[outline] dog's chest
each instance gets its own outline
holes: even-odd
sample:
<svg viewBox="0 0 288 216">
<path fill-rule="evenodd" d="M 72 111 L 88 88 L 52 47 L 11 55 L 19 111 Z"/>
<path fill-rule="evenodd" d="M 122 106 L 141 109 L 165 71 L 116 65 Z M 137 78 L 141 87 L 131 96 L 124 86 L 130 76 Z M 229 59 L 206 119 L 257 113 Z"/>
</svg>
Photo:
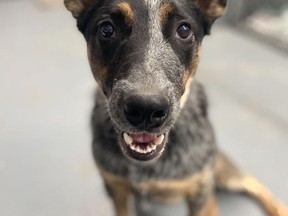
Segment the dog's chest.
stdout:
<svg viewBox="0 0 288 216">
<path fill-rule="evenodd" d="M 162 203 L 173 203 L 178 201 L 186 197 L 191 196 L 199 196 L 202 194 L 206 194 L 206 190 L 210 190 L 211 183 L 213 180 L 213 176 L 212 172 L 210 168 L 206 168 L 198 173 L 188 177 L 181 179 L 172 180 L 168 180 L 148 181 L 140 183 L 135 183 L 132 187 L 136 189 L 137 193 L 139 193 L 143 196 L 145 196 L 151 201 Z"/>
<path fill-rule="evenodd" d="M 153 180 L 149 180 L 138 182 L 134 181 L 134 179 L 126 178 L 121 177 L 107 172 L 102 170 L 101 173 L 106 183 L 121 186 L 129 190 L 133 191 L 136 195 L 138 194 L 152 202 L 157 203 L 164 203 L 168 204 L 177 202 L 186 197 L 196 198 L 202 195 L 204 196 L 209 193 L 212 188 L 214 176 L 212 166 L 207 166 L 196 174 L 180 179 L 169 180 L 163 179 Z"/>
</svg>

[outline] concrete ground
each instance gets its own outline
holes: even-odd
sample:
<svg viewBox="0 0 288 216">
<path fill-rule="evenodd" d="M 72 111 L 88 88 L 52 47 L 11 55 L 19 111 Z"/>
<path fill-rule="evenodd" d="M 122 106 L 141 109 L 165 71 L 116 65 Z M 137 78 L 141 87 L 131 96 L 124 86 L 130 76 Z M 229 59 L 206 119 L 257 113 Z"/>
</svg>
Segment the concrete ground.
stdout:
<svg viewBox="0 0 288 216">
<path fill-rule="evenodd" d="M 1 0 L 0 5 L 0 134 L 0 215 L 7 216 L 81 216 L 101 216 L 112 215 L 111 205 L 103 190 L 101 181 L 93 163 L 90 148 L 91 141 L 89 119 L 95 85 L 87 62 L 85 42 L 75 26 L 75 22 L 63 6 L 54 5 L 48 9 L 29 1 L 16 1 Z M 287 97 L 288 89 L 287 56 L 224 26 L 214 27 L 212 36 L 205 39 L 201 64 L 197 77 L 206 85 L 210 101 L 210 116 L 215 127 L 219 144 L 242 168 L 255 175 L 272 190 L 276 197 L 288 203 L 288 101 Z M 251 200 L 241 196 L 221 194 L 219 198 L 221 209 L 221 215 L 244 215 L 250 216 L 262 215 Z M 244 206 L 248 206 L 247 214 L 239 214 Z"/>
</svg>

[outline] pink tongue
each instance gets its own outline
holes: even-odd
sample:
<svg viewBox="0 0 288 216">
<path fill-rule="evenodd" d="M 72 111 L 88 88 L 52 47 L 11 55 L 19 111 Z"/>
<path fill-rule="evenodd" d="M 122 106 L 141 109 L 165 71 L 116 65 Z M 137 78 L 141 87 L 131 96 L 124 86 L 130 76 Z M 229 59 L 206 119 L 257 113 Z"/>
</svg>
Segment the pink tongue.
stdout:
<svg viewBox="0 0 288 216">
<path fill-rule="evenodd" d="M 130 135 L 133 140 L 133 143 L 149 143 L 155 140 L 157 137 L 156 135 L 148 134 L 132 134 Z"/>
</svg>

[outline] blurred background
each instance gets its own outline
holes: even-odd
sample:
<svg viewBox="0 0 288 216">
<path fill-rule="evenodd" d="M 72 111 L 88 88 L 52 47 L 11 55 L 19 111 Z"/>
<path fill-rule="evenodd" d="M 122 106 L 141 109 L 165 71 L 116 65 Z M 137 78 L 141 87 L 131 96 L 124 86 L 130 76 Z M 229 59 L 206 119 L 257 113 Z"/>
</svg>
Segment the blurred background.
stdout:
<svg viewBox="0 0 288 216">
<path fill-rule="evenodd" d="M 0 0 L 0 168 L 0 215 L 7 216 L 61 216 L 101 216 L 112 215 L 111 205 L 105 194 L 91 155 L 90 114 L 93 103 L 93 95 L 96 85 L 90 72 L 86 55 L 86 43 L 76 28 L 75 21 L 60 0 Z M 196 77 L 205 84 L 210 101 L 210 116 L 215 128 L 219 145 L 245 170 L 255 175 L 272 190 L 276 197 L 288 203 L 288 76 L 288 0 L 230 0 L 227 15 L 215 24 L 211 36 L 206 38 L 203 45 L 202 61 Z M 257 206 L 247 198 L 234 195 L 219 195 L 222 215 L 236 215 L 244 205 L 251 206 L 251 211 L 245 215 L 257 216 Z"/>
</svg>

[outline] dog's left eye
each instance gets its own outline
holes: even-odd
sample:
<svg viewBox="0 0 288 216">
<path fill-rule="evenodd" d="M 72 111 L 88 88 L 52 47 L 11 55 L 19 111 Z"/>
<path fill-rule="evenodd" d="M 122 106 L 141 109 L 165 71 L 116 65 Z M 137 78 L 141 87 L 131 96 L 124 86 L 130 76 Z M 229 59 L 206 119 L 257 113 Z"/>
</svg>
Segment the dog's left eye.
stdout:
<svg viewBox="0 0 288 216">
<path fill-rule="evenodd" d="M 191 27 L 187 24 L 181 24 L 177 29 L 176 36 L 177 38 L 186 39 L 190 37 L 191 37 L 192 33 Z"/>
<path fill-rule="evenodd" d="M 114 36 L 115 34 L 115 30 L 112 24 L 107 22 L 108 23 L 104 23 L 100 25 L 100 31 L 101 35 L 105 38 L 110 38 Z"/>
</svg>

